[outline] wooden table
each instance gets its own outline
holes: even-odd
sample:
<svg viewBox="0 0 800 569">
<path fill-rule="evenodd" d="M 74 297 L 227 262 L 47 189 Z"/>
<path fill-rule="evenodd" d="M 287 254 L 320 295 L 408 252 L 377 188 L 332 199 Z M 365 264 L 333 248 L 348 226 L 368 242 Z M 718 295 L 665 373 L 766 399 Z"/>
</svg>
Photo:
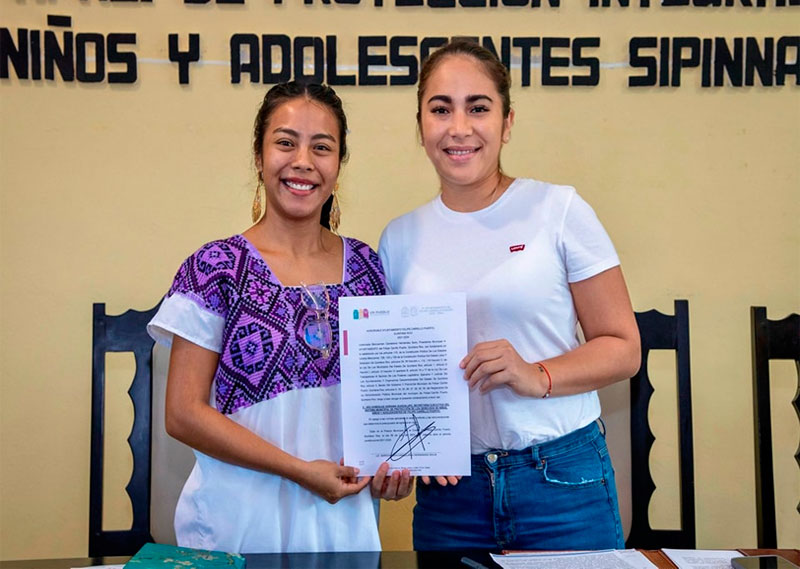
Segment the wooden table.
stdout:
<svg viewBox="0 0 800 569">
<path fill-rule="evenodd" d="M 408 551 L 396 552 L 369 553 L 365 552 L 333 553 L 247 554 L 247 569 L 449 569 L 468 569 L 459 560 L 465 554 L 489 567 L 497 567 L 489 560 L 487 552 L 418 552 Z M 130 557 L 106 557 L 104 558 L 85 558 L 9 561 L 0 561 L 0 569 L 67 569 L 97 565 L 124 564 Z M 796 549 L 764 550 L 754 549 L 738 549 L 745 555 L 779 555 L 800 566 L 800 551 Z M 644 555 L 660 569 L 676 569 L 674 565 L 661 550 L 640 550 Z"/>
<path fill-rule="evenodd" d="M 758 555 L 779 555 L 799 566 L 800 566 L 800 551 L 796 549 L 738 549 L 742 554 L 747 556 Z M 668 557 L 660 550 L 641 550 L 642 553 L 654 564 L 661 569 L 675 569 L 676 565 L 670 561 Z"/>
</svg>

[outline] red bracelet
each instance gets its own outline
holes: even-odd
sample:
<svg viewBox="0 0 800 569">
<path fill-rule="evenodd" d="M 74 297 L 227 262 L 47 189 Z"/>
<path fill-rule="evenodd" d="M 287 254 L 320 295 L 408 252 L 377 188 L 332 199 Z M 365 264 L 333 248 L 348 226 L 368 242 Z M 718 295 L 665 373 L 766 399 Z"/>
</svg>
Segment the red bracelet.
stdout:
<svg viewBox="0 0 800 569">
<path fill-rule="evenodd" d="M 542 399 L 550 398 L 552 391 L 552 378 L 549 372 L 542 362 L 535 362 L 546 375 L 548 379 L 548 387 L 545 393 L 542 397 Z"/>
</svg>

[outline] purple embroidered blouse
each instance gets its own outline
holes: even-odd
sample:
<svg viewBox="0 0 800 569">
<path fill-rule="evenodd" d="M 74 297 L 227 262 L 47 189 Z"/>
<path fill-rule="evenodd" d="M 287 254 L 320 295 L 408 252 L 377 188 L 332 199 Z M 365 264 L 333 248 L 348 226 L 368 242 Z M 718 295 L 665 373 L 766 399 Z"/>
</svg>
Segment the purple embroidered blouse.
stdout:
<svg viewBox="0 0 800 569">
<path fill-rule="evenodd" d="M 342 283 L 327 285 L 331 304 L 328 316 L 333 332 L 333 343 L 330 356 L 326 359 L 305 344 L 302 338 L 304 323 L 315 314 L 301 304 L 300 287 L 283 287 L 254 246 L 240 234 L 226 239 L 211 242 L 203 246 L 181 265 L 167 296 L 181 295 L 195 303 L 202 311 L 224 319 L 221 336 L 218 340 L 220 357 L 215 376 L 215 406 L 221 413 L 229 414 L 292 390 L 340 384 L 340 371 L 338 333 L 338 297 L 343 296 L 381 295 L 386 293 L 385 279 L 379 258 L 369 246 L 355 239 L 344 238 L 344 257 Z"/>
</svg>

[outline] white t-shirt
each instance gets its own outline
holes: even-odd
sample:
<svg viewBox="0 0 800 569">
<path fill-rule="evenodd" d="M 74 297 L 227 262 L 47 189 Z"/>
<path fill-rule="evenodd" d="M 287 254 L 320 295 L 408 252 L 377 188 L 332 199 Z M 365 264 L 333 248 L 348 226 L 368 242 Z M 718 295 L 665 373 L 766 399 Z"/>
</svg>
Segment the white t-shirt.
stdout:
<svg viewBox="0 0 800 569">
<path fill-rule="evenodd" d="M 389 291 L 395 294 L 464 291 L 467 296 L 468 345 L 506 338 L 525 361 L 534 362 L 559 355 L 578 347 L 577 316 L 568 284 L 586 279 L 620 264 L 612 243 L 591 207 L 571 188 L 528 179 L 516 179 L 498 200 L 483 210 L 465 213 L 447 209 L 440 197 L 389 223 L 381 237 L 379 253 L 385 272 Z M 568 434 L 596 420 L 601 412 L 596 391 L 541 400 L 520 396 L 505 386 L 481 395 L 477 389 L 470 392 L 471 449 L 474 454 L 493 449 L 520 449 Z"/>
</svg>

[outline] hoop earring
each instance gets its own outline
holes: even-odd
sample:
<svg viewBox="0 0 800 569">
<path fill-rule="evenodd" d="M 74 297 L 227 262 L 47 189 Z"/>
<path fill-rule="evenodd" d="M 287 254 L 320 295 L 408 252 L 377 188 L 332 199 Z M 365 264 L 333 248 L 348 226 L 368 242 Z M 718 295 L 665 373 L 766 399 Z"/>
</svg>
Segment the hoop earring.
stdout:
<svg viewBox="0 0 800 569">
<path fill-rule="evenodd" d="M 258 173 L 259 180 L 255 192 L 252 208 L 251 214 L 253 223 L 257 223 L 262 216 L 261 188 L 263 185 L 263 180 L 260 172 Z"/>
<path fill-rule="evenodd" d="M 332 232 L 338 234 L 338 230 L 340 223 L 341 212 L 337 194 L 339 186 L 337 181 L 334 187 L 332 194 L 332 201 L 329 216 L 329 227 Z"/>
</svg>

